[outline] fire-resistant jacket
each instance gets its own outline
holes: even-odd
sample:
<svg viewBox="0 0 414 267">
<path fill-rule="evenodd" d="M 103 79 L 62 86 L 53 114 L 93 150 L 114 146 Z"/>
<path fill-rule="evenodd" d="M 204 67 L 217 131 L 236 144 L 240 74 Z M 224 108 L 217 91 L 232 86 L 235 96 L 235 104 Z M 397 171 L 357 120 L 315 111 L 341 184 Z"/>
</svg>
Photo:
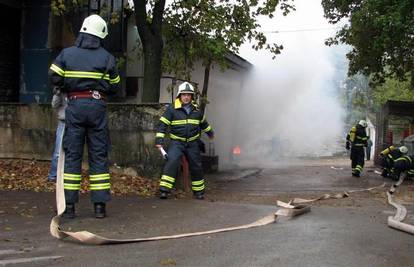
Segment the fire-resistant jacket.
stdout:
<svg viewBox="0 0 414 267">
<path fill-rule="evenodd" d="M 412 155 L 405 155 L 395 160 L 394 167 L 395 171 L 394 173 L 397 177 L 395 178 L 398 178 L 401 172 L 408 171 L 408 175 L 412 176 L 413 174 L 414 176 L 414 156 Z"/>
<path fill-rule="evenodd" d="M 210 136 L 214 135 L 212 128 L 209 124 L 206 119 L 196 105 L 191 104 L 191 111 L 188 115 L 182 106 L 181 102 L 178 97 L 173 104 L 169 105 L 160 120 L 157 131 L 156 136 L 156 144 L 162 145 L 164 142 L 164 137 L 169 126 L 171 131 L 169 133 L 170 139 L 179 141 L 188 142 L 194 141 L 200 139 L 201 132 L 205 132 Z"/>
<path fill-rule="evenodd" d="M 397 147 L 391 146 L 383 150 L 379 155 L 385 158 L 385 157 L 393 161 L 394 161 L 402 156 L 403 156 L 403 154 Z"/>
<path fill-rule="evenodd" d="M 367 142 L 368 138 L 366 134 L 365 128 L 361 126 L 359 124 L 357 125 L 352 127 L 349 134 L 347 135 L 346 139 L 351 142 L 352 146 L 359 146 L 364 147 L 362 146 L 367 146 Z"/>
<path fill-rule="evenodd" d="M 101 40 L 97 37 L 84 33 L 80 33 L 76 41 L 74 46 L 62 50 L 50 67 L 49 76 L 53 85 L 62 87 L 65 92 L 74 92 L 90 90 L 95 90 L 109 94 L 115 94 L 120 84 L 120 78 L 117 71 L 115 58 L 101 46 Z"/>
</svg>

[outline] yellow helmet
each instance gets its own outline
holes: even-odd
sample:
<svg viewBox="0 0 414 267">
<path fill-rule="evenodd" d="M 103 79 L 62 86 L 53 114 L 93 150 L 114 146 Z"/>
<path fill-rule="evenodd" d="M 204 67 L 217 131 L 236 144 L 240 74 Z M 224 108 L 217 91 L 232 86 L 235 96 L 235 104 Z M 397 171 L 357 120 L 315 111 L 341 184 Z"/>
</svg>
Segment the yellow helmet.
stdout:
<svg viewBox="0 0 414 267">
<path fill-rule="evenodd" d="M 108 35 L 108 31 L 107 24 L 103 18 L 98 15 L 94 14 L 95 15 L 91 15 L 84 19 L 83 23 L 81 27 L 80 32 L 87 33 L 98 37 L 102 39 L 103 39 Z"/>
</svg>

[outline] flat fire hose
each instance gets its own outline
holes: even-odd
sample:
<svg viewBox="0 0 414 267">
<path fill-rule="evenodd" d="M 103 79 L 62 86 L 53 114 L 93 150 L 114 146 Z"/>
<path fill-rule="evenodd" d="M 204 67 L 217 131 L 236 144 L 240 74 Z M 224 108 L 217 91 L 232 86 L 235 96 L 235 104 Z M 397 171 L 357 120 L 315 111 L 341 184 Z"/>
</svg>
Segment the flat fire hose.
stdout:
<svg viewBox="0 0 414 267">
<path fill-rule="evenodd" d="M 414 234 L 414 225 L 408 224 L 403 222 L 407 214 L 407 210 L 406 209 L 402 204 L 398 203 L 394 200 L 394 194 L 396 190 L 396 188 L 402 184 L 405 178 L 406 177 L 402 175 L 398 181 L 398 182 L 391 186 L 390 190 L 387 192 L 388 202 L 391 205 L 397 209 L 396 214 L 393 216 L 389 216 L 388 219 L 388 226 L 411 234 Z"/>
<path fill-rule="evenodd" d="M 179 234 L 175 235 L 150 237 L 146 238 L 124 239 L 111 239 L 100 236 L 87 231 L 70 232 L 61 230 L 59 226 L 60 218 L 66 207 L 63 183 L 64 161 L 64 152 L 61 145 L 59 157 L 57 172 L 56 193 L 57 215 L 52 218 L 50 226 L 50 231 L 51 235 L 58 239 L 63 239 L 69 236 L 85 244 L 95 245 L 116 244 L 153 241 L 158 240 L 175 239 L 179 238 L 211 234 L 222 232 L 238 230 L 250 228 L 267 225 L 276 222 L 277 214 L 271 214 L 260 219 L 252 223 L 239 226 L 223 228 L 199 232 Z"/>
<path fill-rule="evenodd" d="M 283 207 L 276 212 L 276 215 L 291 217 L 293 217 L 310 211 L 311 205 L 306 205 L 303 203 L 309 203 L 329 199 L 340 199 L 349 197 L 351 193 L 369 191 L 379 188 L 384 187 L 385 183 L 381 185 L 365 189 L 360 189 L 345 191 L 341 193 L 333 194 L 324 194 L 319 197 L 313 199 L 309 199 L 295 198 L 288 202 L 277 201 L 277 206 Z"/>
</svg>

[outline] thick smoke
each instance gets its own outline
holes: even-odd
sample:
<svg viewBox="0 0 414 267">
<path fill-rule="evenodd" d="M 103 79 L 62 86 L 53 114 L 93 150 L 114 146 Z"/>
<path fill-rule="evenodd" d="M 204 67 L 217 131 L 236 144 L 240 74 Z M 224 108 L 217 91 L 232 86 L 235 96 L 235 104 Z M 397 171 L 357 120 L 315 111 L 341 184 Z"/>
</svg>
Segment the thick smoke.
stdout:
<svg viewBox="0 0 414 267">
<path fill-rule="evenodd" d="M 241 49 L 241 56 L 245 58 L 254 64 L 254 68 L 245 82 L 245 86 L 240 92 L 240 104 L 238 114 L 236 130 L 231 141 L 235 145 L 240 145 L 242 152 L 242 159 L 275 160 L 285 157 L 302 157 L 329 156 L 341 151 L 341 146 L 343 142 L 343 118 L 344 112 L 338 99 L 340 80 L 345 78 L 346 70 L 345 49 L 341 47 L 328 47 L 323 44 L 326 38 L 334 35 L 335 30 L 326 21 L 323 17 L 323 12 L 319 1 L 303 1 L 295 1 L 297 10 L 286 17 L 280 16 L 273 22 L 263 21 L 261 29 L 270 31 L 279 30 L 279 33 L 267 33 L 268 42 L 275 42 L 284 46 L 282 53 L 274 61 L 269 52 L 261 51 L 252 51 L 251 45 L 247 45 Z"/>
</svg>

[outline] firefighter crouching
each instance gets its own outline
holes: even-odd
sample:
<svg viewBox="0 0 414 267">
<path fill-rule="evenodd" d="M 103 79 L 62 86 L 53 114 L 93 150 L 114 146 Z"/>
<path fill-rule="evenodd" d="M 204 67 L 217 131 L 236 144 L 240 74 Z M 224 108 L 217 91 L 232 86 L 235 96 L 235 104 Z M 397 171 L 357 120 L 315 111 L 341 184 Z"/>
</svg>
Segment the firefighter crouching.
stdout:
<svg viewBox="0 0 414 267">
<path fill-rule="evenodd" d="M 105 203 L 110 200 L 110 179 L 108 159 L 109 140 L 108 129 L 108 121 L 106 107 L 106 96 L 115 93 L 120 83 L 120 78 L 118 74 L 114 57 L 101 46 L 101 41 L 109 34 L 106 22 L 99 15 L 91 15 L 84 20 L 78 36 L 74 46 L 64 49 L 58 56 L 50 67 L 49 75 L 53 85 L 61 87 L 67 93 L 69 101 L 66 111 L 66 124 L 63 144 L 65 152 L 64 181 L 64 187 L 66 203 L 66 209 L 63 216 L 69 218 L 75 218 L 75 205 L 78 201 L 78 192 L 81 186 L 81 171 L 83 148 L 86 141 L 88 147 L 89 177 L 91 196 L 91 200 L 94 205 L 95 217 L 102 218 L 106 217 Z"/>
<path fill-rule="evenodd" d="M 364 149 L 367 145 L 367 141 L 368 137 L 367 138 L 366 132 L 367 122 L 364 120 L 360 120 L 358 124 L 352 127 L 349 133 L 346 138 L 346 148 L 347 150 L 351 149 L 350 160 L 351 158 L 352 172 L 352 176 L 359 177 L 362 172 L 364 165 Z"/>
<path fill-rule="evenodd" d="M 393 146 L 389 146 L 389 147 L 383 150 L 380 154 L 380 160 L 381 160 L 380 164 L 383 168 L 382 174 L 380 174 L 384 177 L 388 177 L 393 178 L 394 164 L 397 159 L 407 154 L 408 150 L 409 149 L 405 146 L 397 147 Z"/>
<path fill-rule="evenodd" d="M 399 180 L 400 176 L 404 171 L 405 173 L 406 171 L 407 177 L 411 177 L 411 180 L 414 176 L 414 155 L 404 155 L 399 158 L 395 160 L 394 165 L 393 171 L 390 175 L 393 180 Z"/>
<path fill-rule="evenodd" d="M 160 121 L 156 135 L 156 147 L 160 149 L 164 143 L 164 139 L 168 126 L 170 129 L 170 142 L 167 154 L 168 158 L 164 167 L 163 174 L 160 180 L 160 199 L 166 199 L 169 193 L 174 186 L 180 164 L 181 156 L 184 154 L 188 160 L 192 183 L 192 188 L 195 198 L 200 199 L 204 199 L 205 185 L 203 175 L 202 162 L 200 148 L 200 136 L 203 131 L 208 135 L 210 139 L 214 139 L 214 134 L 212 128 L 207 121 L 203 114 L 193 102 L 194 92 L 194 88 L 189 82 L 183 82 L 178 88 L 178 92 L 174 103 L 168 106 Z"/>
</svg>

